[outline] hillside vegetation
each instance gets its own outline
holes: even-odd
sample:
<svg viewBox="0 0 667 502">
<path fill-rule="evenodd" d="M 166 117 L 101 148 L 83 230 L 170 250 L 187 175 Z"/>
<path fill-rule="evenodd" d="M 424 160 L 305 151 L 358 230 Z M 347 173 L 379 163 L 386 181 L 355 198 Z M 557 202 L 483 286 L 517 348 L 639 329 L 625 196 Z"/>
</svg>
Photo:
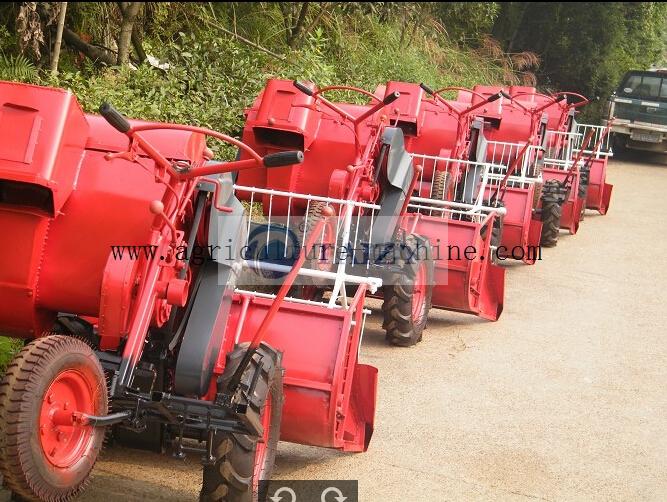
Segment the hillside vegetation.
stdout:
<svg viewBox="0 0 667 502">
<path fill-rule="evenodd" d="M 389 80 L 424 82 L 432 86 L 521 83 L 606 97 L 625 70 L 664 61 L 666 5 L 658 3 L 458 2 L 443 3 L 379 2 L 357 3 L 331 2 L 298 2 L 288 3 L 68 2 L 66 9 L 61 2 L 4 2 L 0 6 L 0 79 L 71 88 L 86 111 L 94 111 L 106 100 L 131 117 L 207 126 L 236 136 L 241 132 L 244 111 L 270 77 L 311 80 L 321 85 L 346 83 L 370 90 Z M 0 369 L 18 345 L 0 337 Z M 62 31 L 62 44 L 56 41 Z"/>
</svg>

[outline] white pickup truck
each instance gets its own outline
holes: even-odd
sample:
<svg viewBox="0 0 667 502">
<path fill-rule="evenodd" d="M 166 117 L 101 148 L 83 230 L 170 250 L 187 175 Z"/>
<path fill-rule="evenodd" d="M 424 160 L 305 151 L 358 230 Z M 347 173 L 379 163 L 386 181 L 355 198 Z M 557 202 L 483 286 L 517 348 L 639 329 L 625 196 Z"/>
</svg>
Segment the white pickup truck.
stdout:
<svg viewBox="0 0 667 502">
<path fill-rule="evenodd" d="M 657 152 L 667 153 L 667 71 L 663 70 L 642 71 L 634 70 L 625 74 L 618 88 L 610 98 L 608 107 L 607 120 L 615 116 L 611 130 L 613 134 L 613 148 L 617 153 L 627 148 Z"/>
</svg>

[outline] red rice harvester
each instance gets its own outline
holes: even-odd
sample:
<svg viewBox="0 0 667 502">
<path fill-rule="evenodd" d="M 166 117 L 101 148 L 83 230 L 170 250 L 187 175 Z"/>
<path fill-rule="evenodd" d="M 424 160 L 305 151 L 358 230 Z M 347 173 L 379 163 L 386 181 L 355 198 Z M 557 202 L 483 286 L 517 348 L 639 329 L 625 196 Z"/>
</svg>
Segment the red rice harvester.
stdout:
<svg viewBox="0 0 667 502">
<path fill-rule="evenodd" d="M 356 360 L 364 316 L 363 302 L 366 289 L 377 287 L 377 281 L 360 277 L 354 298 L 341 306 L 291 301 L 285 296 L 297 276 L 304 273 L 304 254 L 298 257 L 275 294 L 254 294 L 239 288 L 240 277 L 250 270 L 238 249 L 247 241 L 247 217 L 233 190 L 231 171 L 298 164 L 303 158 L 299 150 L 261 156 L 245 144 L 215 131 L 191 126 L 128 121 L 108 104 L 100 108 L 104 118 L 83 114 L 73 94 L 58 89 L 1 82 L 0 224 L 15 244 L 0 251 L 0 332 L 26 341 L 0 383 L 0 472 L 5 486 L 24 500 L 71 500 L 83 490 L 109 425 L 127 431 L 158 431 L 158 443 L 170 442 L 179 456 L 187 452 L 201 456 L 204 466 L 201 500 L 250 501 L 256 499 L 260 480 L 270 477 L 277 439 L 351 451 L 365 451 L 372 434 L 377 370 Z M 235 145 L 248 158 L 231 162 L 211 162 L 206 137 Z M 112 245 L 149 245 L 152 252 L 117 254 Z M 205 260 L 193 260 L 197 246 L 208 251 Z M 313 236 L 325 226 L 322 219 L 316 224 Z M 339 272 L 335 278 L 344 282 L 350 276 Z"/>
<path fill-rule="evenodd" d="M 518 187 L 520 194 L 523 188 L 533 191 L 532 204 L 534 214 L 539 215 L 542 226 L 537 242 L 545 246 L 552 246 L 556 244 L 560 228 L 566 228 L 575 234 L 578 228 L 579 216 L 578 208 L 583 204 L 583 200 L 577 197 L 580 179 L 579 171 L 575 169 L 568 177 L 568 182 L 573 188 L 566 187 L 551 178 L 555 175 L 549 171 L 550 165 L 545 165 L 544 153 L 550 139 L 547 129 L 549 118 L 545 111 L 560 106 L 561 102 L 566 101 L 567 96 L 562 94 L 555 97 L 543 96 L 541 101 L 535 101 L 535 88 L 513 86 L 508 89 L 508 93 L 512 98 L 511 105 L 504 108 L 495 121 L 490 122 L 489 136 L 496 139 L 488 143 L 493 150 L 491 156 L 507 166 L 527 144 L 526 157 L 520 162 L 532 176 Z M 484 94 L 494 92 L 497 88 L 476 86 L 475 89 Z"/>
<path fill-rule="evenodd" d="M 593 130 L 589 146 L 585 150 L 582 158 L 583 164 L 581 168 L 583 181 L 580 185 L 580 198 L 585 198 L 585 208 L 597 210 L 601 214 L 606 214 L 610 201 L 613 185 L 606 183 L 606 170 L 608 158 L 612 155 L 609 140 L 609 129 L 604 126 L 578 123 L 575 118 L 578 109 L 588 104 L 590 100 L 580 94 L 572 92 L 559 92 L 551 96 L 538 93 L 533 89 L 524 93 L 515 94 L 515 99 L 527 99 L 538 104 L 553 101 L 554 97 L 565 96 L 570 99 L 555 102 L 545 110 L 548 115 L 546 150 L 545 157 L 559 161 L 567 160 L 562 156 L 569 154 L 571 160 L 579 151 L 589 132 Z M 571 98 L 575 102 L 568 102 Z"/>
<path fill-rule="evenodd" d="M 273 219 L 305 218 L 305 236 L 311 220 L 327 206 L 335 214 L 322 236 L 321 243 L 331 249 L 347 248 L 352 250 L 345 259 L 353 261 L 356 273 L 382 277 L 384 327 L 389 342 L 403 347 L 420 342 L 430 309 L 433 278 L 433 259 L 417 259 L 413 264 L 400 257 L 388 264 L 381 260 L 358 258 L 360 249 L 397 248 L 423 252 L 431 247 L 424 237 L 406 229 L 401 223 L 406 211 L 407 198 L 417 180 L 417 171 L 404 147 L 402 130 L 389 126 L 385 116 L 378 113 L 398 98 L 398 93 L 391 93 L 381 100 L 365 90 L 347 86 L 332 86 L 319 89 L 312 85 L 271 78 L 248 112 L 243 134 L 244 141 L 260 152 L 279 152 L 297 146 L 305 151 L 304 163 L 277 170 L 253 169 L 239 173 L 237 188 L 249 203 L 261 200 L 263 217 Z M 370 106 L 330 102 L 323 94 L 332 91 L 349 91 L 359 93 L 373 100 Z M 339 267 L 338 258 L 320 255 L 317 267 L 323 269 Z M 342 290 L 338 282 L 333 288 L 331 298 L 337 297 Z M 317 287 L 316 294 L 323 295 L 326 288 Z"/>
<path fill-rule="evenodd" d="M 419 182 L 408 207 L 409 221 L 420 235 L 427 236 L 431 242 L 446 242 L 449 247 L 443 248 L 447 255 L 435 264 L 435 284 L 433 294 L 433 306 L 476 315 L 496 321 L 502 312 L 504 292 L 504 269 L 492 263 L 495 229 L 504 210 L 485 205 L 476 188 L 479 183 L 488 183 L 489 165 L 477 156 L 480 143 L 484 141 L 479 121 L 474 120 L 475 110 L 496 100 L 500 95 L 492 97 L 477 106 L 461 106 L 450 101 L 443 107 L 436 102 L 425 98 L 426 92 L 433 92 L 424 85 L 401 82 L 389 82 L 376 91 L 388 93 L 399 92 L 400 96 L 389 110 L 390 122 L 402 129 L 406 138 L 406 147 L 412 154 L 413 162 L 422 166 Z M 474 249 L 476 253 L 465 255 L 465 249 Z"/>
<path fill-rule="evenodd" d="M 476 119 L 469 129 L 467 147 L 463 152 L 476 161 L 485 163 L 489 172 L 482 194 L 482 205 L 493 208 L 503 208 L 502 232 L 499 225 L 496 229 L 497 247 L 499 254 L 522 260 L 526 263 L 533 264 L 538 256 L 538 250 L 541 228 L 541 222 L 535 211 L 535 184 L 540 182 L 539 175 L 535 167 L 540 149 L 533 141 L 516 142 L 489 140 L 489 134 L 497 130 L 503 122 L 508 105 L 502 105 L 510 96 L 501 88 L 482 88 L 481 91 L 456 88 L 432 91 L 427 86 L 423 86 L 433 98 L 433 102 L 451 111 L 456 109 L 452 102 L 445 100 L 439 93 L 448 90 L 459 90 L 458 106 L 470 103 L 468 110 L 475 110 Z M 474 190 L 482 177 L 477 173 L 477 183 L 468 183 L 468 190 Z M 506 128 L 512 132 L 517 125 L 508 120 Z M 462 96 L 471 96 L 467 102 Z M 465 131 L 465 127 L 458 130 Z"/>
<path fill-rule="evenodd" d="M 608 129 L 602 126 L 578 124 L 575 119 L 576 109 L 588 103 L 587 99 L 579 94 L 566 92 L 557 93 L 555 97 L 537 93 L 533 88 L 532 91 L 515 93 L 514 100 L 541 107 L 545 103 L 553 103 L 548 109 L 551 115 L 549 123 L 558 129 L 547 129 L 545 140 L 545 153 L 541 162 L 543 176 L 545 181 L 542 198 L 542 213 L 546 222 L 543 232 L 543 244 L 548 245 L 556 245 L 560 228 L 564 228 L 575 234 L 578 229 L 579 223 L 584 217 L 586 205 L 590 205 L 602 212 L 606 212 L 613 187 L 605 182 L 607 158 L 609 153 L 608 142 Z M 568 104 L 567 97 L 574 97 L 577 101 Z"/>
</svg>

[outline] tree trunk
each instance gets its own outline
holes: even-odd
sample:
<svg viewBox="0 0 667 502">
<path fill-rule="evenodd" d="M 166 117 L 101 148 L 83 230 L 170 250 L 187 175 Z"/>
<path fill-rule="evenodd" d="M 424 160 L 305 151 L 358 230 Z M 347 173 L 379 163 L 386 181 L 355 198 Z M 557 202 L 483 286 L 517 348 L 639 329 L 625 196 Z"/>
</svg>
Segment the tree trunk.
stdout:
<svg viewBox="0 0 667 502">
<path fill-rule="evenodd" d="M 303 2 L 298 16 L 296 24 L 292 27 L 291 32 L 289 38 L 288 44 L 290 48 L 295 48 L 296 44 L 301 33 L 306 16 L 308 10 L 309 2 Z"/>
<path fill-rule="evenodd" d="M 58 66 L 61 47 L 64 25 L 67 6 L 67 2 L 62 2 L 60 6 L 60 10 L 58 18 L 56 35 L 50 65 L 50 69 L 52 73 L 57 74 L 58 70 Z"/>
<path fill-rule="evenodd" d="M 118 52 L 116 64 L 120 66 L 126 65 L 129 63 L 129 59 L 133 29 L 135 20 L 139 12 L 142 2 L 123 2 L 122 10 L 122 20 L 118 43 Z"/>
<path fill-rule="evenodd" d="M 65 27 L 63 31 L 63 38 L 65 42 L 93 60 L 102 62 L 110 66 L 116 64 L 116 58 L 114 54 L 102 48 L 89 44 L 81 39 L 76 33 Z"/>
<path fill-rule="evenodd" d="M 139 63 L 146 62 L 147 56 L 143 48 L 142 39 L 141 35 L 139 34 L 137 26 L 135 25 L 132 32 L 131 39 L 132 44 L 136 52 Z"/>
</svg>

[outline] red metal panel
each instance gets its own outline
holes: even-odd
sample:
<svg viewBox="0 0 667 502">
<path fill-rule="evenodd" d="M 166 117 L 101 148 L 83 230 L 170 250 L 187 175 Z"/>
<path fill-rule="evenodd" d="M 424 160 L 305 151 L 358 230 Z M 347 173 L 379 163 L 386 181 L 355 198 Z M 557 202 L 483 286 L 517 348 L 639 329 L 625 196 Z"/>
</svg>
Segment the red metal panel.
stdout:
<svg viewBox="0 0 667 502">
<path fill-rule="evenodd" d="M 601 157 L 603 158 L 591 160 L 590 168 L 588 192 L 586 202 L 586 208 L 598 210 L 601 214 L 605 214 L 608 208 L 611 195 L 612 185 L 606 183 L 606 177 L 607 157 Z"/>
<path fill-rule="evenodd" d="M 128 137 L 115 129 L 102 117 L 98 115 L 86 114 L 86 119 L 90 128 L 89 134 L 86 144 L 86 149 L 107 152 L 115 152 L 126 151 L 128 144 Z M 183 160 L 187 159 L 186 152 L 187 143 L 191 135 L 187 132 L 175 130 L 152 130 L 141 133 L 144 138 L 157 148 L 165 158 Z M 133 127 L 158 124 L 155 122 L 149 122 L 137 120 L 129 120 Z"/>
<path fill-rule="evenodd" d="M 0 179 L 28 183 L 45 187 L 53 193 L 53 200 L 48 209 L 48 214 L 53 215 L 61 209 L 74 186 L 83 154 L 83 149 L 88 133 L 88 125 L 75 97 L 68 91 L 53 88 L 6 82 L 0 82 L 0 132 L 2 139 L 0 146 Z"/>
<path fill-rule="evenodd" d="M 414 232 L 429 239 L 434 247 L 434 284 L 432 302 L 434 307 L 478 315 L 490 320 L 497 320 L 503 308 L 504 284 L 504 269 L 492 264 L 489 245 L 491 236 L 490 226 L 485 239 L 481 236 L 482 225 L 478 223 L 446 219 L 436 217 L 408 214 L 404 223 L 405 228 L 414 228 Z M 470 246 L 472 252 L 466 257 L 466 249 Z M 487 224 L 492 226 L 492 218 Z"/>
<path fill-rule="evenodd" d="M 165 187 L 155 182 L 152 174 L 133 163 L 117 159 L 112 162 L 105 161 L 101 152 L 87 152 L 79 178 L 77 190 L 73 192 L 63 209 L 63 214 L 53 220 L 43 250 L 45 259 L 42 265 L 39 288 L 39 305 L 43 308 L 56 311 L 72 312 L 96 316 L 99 310 L 102 277 L 112 245 L 146 245 L 150 243 L 151 224 L 154 217 L 149 210 L 150 201 L 161 198 Z"/>
<path fill-rule="evenodd" d="M 357 355 L 361 326 L 360 310 L 357 311 L 356 325 L 352 325 L 353 312 L 285 302 L 281 307 L 269 328 L 265 341 L 283 353 L 285 400 L 281 430 L 281 440 L 305 444 L 342 449 L 348 451 L 362 451 L 366 449 L 373 427 L 377 378 L 375 369 L 358 364 Z M 268 299 L 256 298 L 249 304 L 239 341 L 250 340 L 262 321 L 272 301 Z M 237 294 L 232 307 L 228 328 L 228 332 L 235 332 L 241 310 L 241 301 Z"/>
</svg>

